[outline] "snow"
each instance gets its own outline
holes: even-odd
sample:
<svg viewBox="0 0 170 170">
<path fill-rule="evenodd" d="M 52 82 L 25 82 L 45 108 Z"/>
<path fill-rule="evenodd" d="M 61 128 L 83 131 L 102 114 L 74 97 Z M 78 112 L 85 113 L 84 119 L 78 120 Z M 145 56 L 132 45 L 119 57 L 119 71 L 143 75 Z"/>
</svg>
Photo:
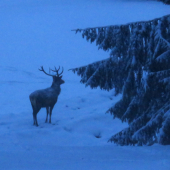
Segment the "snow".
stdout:
<svg viewBox="0 0 170 170">
<path fill-rule="evenodd" d="M 88 64 L 108 57 L 109 53 L 97 49 L 95 45 L 88 43 L 80 36 L 71 31 L 72 29 L 121 24 L 137 21 L 148 20 L 169 14 L 170 6 L 155 1 L 97 0 L 76 0 L 72 1 L 64 0 L 17 0 L 13 1 L 9 0 L 0 0 L 0 74 L 0 99 L 1 103 L 0 126 L 0 169 L 61 169 L 80 169 L 84 170 L 89 169 L 94 169 L 109 170 L 109 169 L 120 170 L 153 169 L 170 170 L 170 159 L 169 146 L 164 146 L 156 145 L 149 147 L 121 147 L 107 142 L 110 137 L 127 126 L 117 119 L 113 120 L 111 115 L 105 114 L 106 110 L 120 99 L 121 95 L 114 97 L 114 91 L 106 92 L 99 89 L 92 90 L 79 83 L 79 78 L 70 71 L 68 69 Z M 38 119 L 39 127 L 33 126 L 32 110 L 28 95 L 35 90 L 46 88 L 51 85 L 52 79 L 38 70 L 42 64 L 47 72 L 50 66 L 51 68 L 63 66 L 64 70 L 63 78 L 66 82 L 61 87 L 61 93 L 58 101 L 53 111 L 52 120 L 52 124 L 45 124 L 46 110 L 42 109 L 38 114 Z"/>
</svg>

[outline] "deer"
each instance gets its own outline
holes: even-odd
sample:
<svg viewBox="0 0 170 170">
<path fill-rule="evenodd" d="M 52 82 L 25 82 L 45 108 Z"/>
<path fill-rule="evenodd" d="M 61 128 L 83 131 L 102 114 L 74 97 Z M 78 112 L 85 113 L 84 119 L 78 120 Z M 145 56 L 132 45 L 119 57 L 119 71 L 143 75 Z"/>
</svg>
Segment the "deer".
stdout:
<svg viewBox="0 0 170 170">
<path fill-rule="evenodd" d="M 58 97 L 61 91 L 60 85 L 65 83 L 65 82 L 62 78 L 62 74 L 64 70 L 62 66 L 62 70 L 59 74 L 60 66 L 59 66 L 58 70 L 55 66 L 55 70 L 49 69 L 55 73 L 54 75 L 46 72 L 45 71 L 42 65 L 40 70 L 39 68 L 39 71 L 41 71 L 45 73 L 46 75 L 51 76 L 52 76 L 53 80 L 51 87 L 45 89 L 37 90 L 30 94 L 29 97 L 33 111 L 33 125 L 38 126 L 37 117 L 37 115 L 41 108 L 46 108 L 46 112 L 47 112 L 45 123 L 47 123 L 48 121 L 48 116 L 49 114 L 49 123 L 51 123 L 52 110 L 53 110 L 55 104 L 57 103 Z"/>
</svg>

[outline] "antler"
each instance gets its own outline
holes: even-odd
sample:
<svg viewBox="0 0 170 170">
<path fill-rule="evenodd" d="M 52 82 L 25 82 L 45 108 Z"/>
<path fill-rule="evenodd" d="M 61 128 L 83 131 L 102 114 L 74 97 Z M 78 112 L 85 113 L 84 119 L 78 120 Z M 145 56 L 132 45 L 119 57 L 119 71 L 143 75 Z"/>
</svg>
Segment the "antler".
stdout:
<svg viewBox="0 0 170 170">
<path fill-rule="evenodd" d="M 42 65 L 40 70 L 39 68 L 39 70 L 44 72 L 46 75 L 51 76 L 55 76 L 47 73 L 46 73 Z"/>
<path fill-rule="evenodd" d="M 64 70 L 62 66 L 62 70 L 61 73 L 58 73 L 59 69 L 60 71 L 60 65 L 58 69 L 57 70 L 55 66 L 55 70 L 51 70 L 53 69 L 50 70 L 57 73 L 57 76 L 60 76 L 63 72 Z"/>
</svg>

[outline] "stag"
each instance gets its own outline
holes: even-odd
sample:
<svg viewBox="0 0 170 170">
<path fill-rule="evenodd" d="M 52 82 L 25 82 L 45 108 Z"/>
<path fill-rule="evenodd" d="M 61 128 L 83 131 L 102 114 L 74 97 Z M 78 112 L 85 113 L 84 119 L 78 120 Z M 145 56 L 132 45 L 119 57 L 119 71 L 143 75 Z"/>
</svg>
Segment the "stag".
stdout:
<svg viewBox="0 0 170 170">
<path fill-rule="evenodd" d="M 51 76 L 53 77 L 53 81 L 51 87 L 45 89 L 34 91 L 34 92 L 29 95 L 31 96 L 29 96 L 33 111 L 33 125 L 38 126 L 37 117 L 37 115 L 41 108 L 46 108 L 47 114 L 45 122 L 47 123 L 48 121 L 48 114 L 49 116 L 49 123 L 51 123 L 51 119 L 52 111 L 58 99 L 58 97 L 61 91 L 60 85 L 64 83 L 65 83 L 63 79 L 62 81 L 62 74 L 64 70 L 63 67 L 61 73 L 59 73 L 60 67 L 57 70 L 55 66 L 55 70 L 49 69 L 54 72 L 55 72 L 55 75 L 51 74 L 47 74 L 49 73 L 45 72 L 43 66 L 42 65 L 40 70 L 39 68 L 39 70 L 45 73 L 46 75 Z"/>
</svg>

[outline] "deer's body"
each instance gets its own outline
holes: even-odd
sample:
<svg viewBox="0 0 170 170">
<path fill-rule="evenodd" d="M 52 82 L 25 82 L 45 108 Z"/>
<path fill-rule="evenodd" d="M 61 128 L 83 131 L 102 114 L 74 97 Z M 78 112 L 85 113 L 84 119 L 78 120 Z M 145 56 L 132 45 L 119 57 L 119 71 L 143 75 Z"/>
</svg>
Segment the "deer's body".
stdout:
<svg viewBox="0 0 170 170">
<path fill-rule="evenodd" d="M 53 82 L 51 86 L 51 87 L 45 89 L 34 91 L 36 92 L 31 93 L 29 97 L 30 99 L 31 104 L 33 109 L 33 115 L 34 125 L 38 126 L 37 117 L 37 113 L 38 113 L 40 109 L 45 107 L 47 111 L 47 115 L 45 123 L 46 122 L 48 121 L 48 113 L 50 116 L 49 123 L 51 123 L 51 117 L 53 108 L 56 103 L 58 99 L 58 97 L 61 91 L 60 85 L 64 83 L 64 81 L 60 78 L 62 78 L 61 73 L 59 75 L 57 70 L 54 71 L 57 72 L 57 76 L 52 75 L 48 74 L 44 71 L 43 66 L 41 71 L 45 72 L 45 74 L 52 76 L 53 76 Z"/>
<path fill-rule="evenodd" d="M 55 89 L 56 88 L 52 88 L 52 87 L 40 90 L 34 91 L 36 92 L 31 93 L 29 97 L 32 105 L 35 107 L 41 107 L 39 108 L 47 107 L 51 107 L 56 104 L 57 100 L 61 90 L 60 85 L 59 87 Z"/>
</svg>

